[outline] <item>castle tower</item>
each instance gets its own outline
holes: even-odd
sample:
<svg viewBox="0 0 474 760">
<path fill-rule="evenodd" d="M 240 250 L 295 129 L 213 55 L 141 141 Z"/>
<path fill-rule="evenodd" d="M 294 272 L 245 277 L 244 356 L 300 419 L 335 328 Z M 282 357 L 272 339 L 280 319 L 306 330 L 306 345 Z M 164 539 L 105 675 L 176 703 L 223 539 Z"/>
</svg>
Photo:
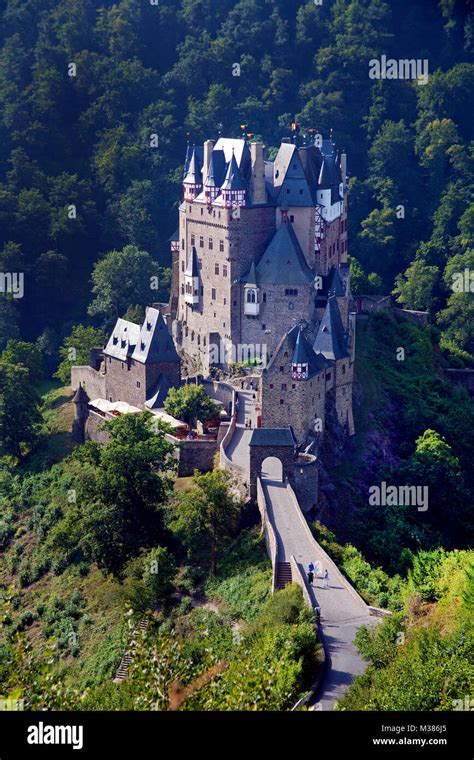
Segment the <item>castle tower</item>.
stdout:
<svg viewBox="0 0 474 760">
<path fill-rule="evenodd" d="M 89 414 L 89 407 L 88 405 L 90 400 L 86 392 L 80 384 L 73 398 L 74 410 L 74 418 L 72 432 L 73 440 L 79 443 L 84 443 L 85 439 L 85 432 L 86 424 Z"/>
</svg>

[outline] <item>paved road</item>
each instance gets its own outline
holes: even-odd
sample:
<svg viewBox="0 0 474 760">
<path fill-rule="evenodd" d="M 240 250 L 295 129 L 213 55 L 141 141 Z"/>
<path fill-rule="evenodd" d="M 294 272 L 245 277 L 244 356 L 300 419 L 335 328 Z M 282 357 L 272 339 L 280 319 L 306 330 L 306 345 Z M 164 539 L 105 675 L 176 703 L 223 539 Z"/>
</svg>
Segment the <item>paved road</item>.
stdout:
<svg viewBox="0 0 474 760">
<path fill-rule="evenodd" d="M 262 483 L 267 500 L 269 514 L 277 536 L 280 561 L 289 561 L 292 553 L 305 575 L 310 561 L 314 563 L 322 573 L 327 567 L 329 574 L 328 589 L 324 588 L 322 578 L 315 577 L 313 585 L 309 590 L 313 605 L 321 607 L 321 626 L 329 659 L 326 675 L 317 696 L 317 709 L 332 710 L 335 702 L 341 697 L 354 677 L 364 671 L 366 664 L 361 660 L 353 643 L 357 628 L 364 624 L 371 625 L 377 623 L 376 619 L 369 617 L 366 605 L 349 591 L 332 561 L 327 560 L 303 527 L 295 505 L 289 494 L 285 484 L 281 482 L 281 463 L 275 459 L 269 459 L 264 462 L 262 473 Z M 236 430 L 226 453 L 231 460 L 249 475 L 249 442 L 253 430 L 245 428 L 245 420 L 251 418 L 253 428 L 256 424 L 255 402 L 252 391 L 238 391 L 239 405 Z"/>
<path fill-rule="evenodd" d="M 249 444 L 253 429 L 256 425 L 256 413 L 255 408 L 256 400 L 253 399 L 253 391 L 238 390 L 238 400 L 239 406 L 237 414 L 237 424 L 235 432 L 229 445 L 226 451 L 228 458 L 236 465 L 242 469 L 249 475 L 249 471 L 250 467 Z M 245 427 L 245 421 L 250 418 L 252 425 L 251 429 Z"/>
<path fill-rule="evenodd" d="M 326 568 L 329 574 L 328 589 L 324 588 L 322 577 L 315 577 L 312 587 L 308 587 L 313 605 L 321 607 L 321 625 L 326 651 L 329 656 L 328 668 L 317 699 L 317 708 L 324 710 L 332 710 L 335 702 L 341 697 L 354 677 L 364 671 L 366 664 L 359 656 L 353 642 L 357 628 L 363 625 L 374 625 L 375 619 L 369 616 L 366 605 L 348 589 L 333 563 L 324 556 L 315 541 L 311 540 L 302 524 L 294 503 L 284 483 L 269 477 L 268 473 L 262 472 L 262 483 L 267 500 L 269 515 L 277 535 L 279 560 L 289 562 L 292 553 L 305 575 L 311 560 L 322 574 Z"/>
</svg>

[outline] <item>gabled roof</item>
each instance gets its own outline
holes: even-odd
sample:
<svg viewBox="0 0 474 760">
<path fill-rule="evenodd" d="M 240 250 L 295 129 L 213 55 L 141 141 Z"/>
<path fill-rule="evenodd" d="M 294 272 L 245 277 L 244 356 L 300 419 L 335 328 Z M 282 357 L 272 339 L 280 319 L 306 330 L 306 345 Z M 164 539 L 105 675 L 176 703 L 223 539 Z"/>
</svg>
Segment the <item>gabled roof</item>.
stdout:
<svg viewBox="0 0 474 760">
<path fill-rule="evenodd" d="M 199 277 L 199 267 L 197 253 L 195 246 L 192 246 L 191 254 L 188 258 L 187 264 L 185 272 L 185 275 L 193 277 Z"/>
<path fill-rule="evenodd" d="M 202 185 L 202 178 L 201 167 L 202 165 L 198 159 L 197 154 L 196 148 L 193 148 L 192 154 L 189 163 L 187 171 L 183 181 L 184 184 L 189 184 Z"/>
<path fill-rule="evenodd" d="M 108 342 L 104 350 L 105 355 L 125 361 L 128 357 L 132 355 L 140 334 L 140 326 L 130 321 L 119 318 L 116 323 Z"/>
<path fill-rule="evenodd" d="M 314 202 L 297 148 L 291 154 L 291 158 L 288 163 L 283 181 L 280 188 L 277 198 L 277 205 L 285 204 L 287 206 L 313 206 Z M 290 155 L 290 151 L 284 151 L 285 155 L 282 164 L 282 170 Z M 286 146 L 283 143 L 282 147 Z M 289 146 L 294 148 L 296 146 Z"/>
<path fill-rule="evenodd" d="M 179 240 L 179 228 L 177 228 L 173 234 L 168 238 L 167 242 L 174 242 Z"/>
<path fill-rule="evenodd" d="M 249 446 L 289 446 L 293 447 L 297 444 L 291 427 L 287 427 L 285 428 L 254 428 L 249 444 Z"/>
<path fill-rule="evenodd" d="M 339 184 L 342 182 L 340 170 L 335 161 L 333 156 L 325 155 L 322 162 L 318 181 L 319 189 L 329 189 L 335 187 L 338 193 Z"/>
<path fill-rule="evenodd" d="M 152 363 L 171 362 L 178 362 L 179 358 L 171 336 L 167 328 L 166 324 L 160 311 L 152 307 L 147 307 L 146 312 L 145 320 L 140 330 L 139 336 L 131 358 L 142 363 L 148 362 Z"/>
<path fill-rule="evenodd" d="M 320 324 L 313 347 L 315 352 L 323 355 L 326 359 L 335 360 L 341 359 L 348 356 L 347 347 L 347 339 L 344 330 L 337 302 L 335 296 L 330 296 L 328 300 L 323 317 Z"/>
<path fill-rule="evenodd" d="M 230 191 L 236 191 L 245 190 L 246 186 L 241 176 L 234 153 L 233 152 L 229 163 L 224 181 L 221 186 L 221 190 Z"/>
<path fill-rule="evenodd" d="M 241 279 L 246 285 L 251 286 L 257 287 L 257 278 L 255 266 L 255 262 L 253 259 L 250 268 L 247 274 L 243 275 Z"/>
<path fill-rule="evenodd" d="M 245 140 L 241 139 L 228 138 L 220 137 L 217 141 L 214 147 L 214 151 L 223 151 L 226 163 L 229 163 L 234 155 L 239 168 L 245 177 L 251 162 L 250 152 Z"/>
<path fill-rule="evenodd" d="M 284 284 L 289 286 L 310 284 L 314 278 L 314 274 L 307 263 L 291 224 L 283 223 L 276 232 L 256 267 L 257 280 L 259 284 Z"/>
</svg>

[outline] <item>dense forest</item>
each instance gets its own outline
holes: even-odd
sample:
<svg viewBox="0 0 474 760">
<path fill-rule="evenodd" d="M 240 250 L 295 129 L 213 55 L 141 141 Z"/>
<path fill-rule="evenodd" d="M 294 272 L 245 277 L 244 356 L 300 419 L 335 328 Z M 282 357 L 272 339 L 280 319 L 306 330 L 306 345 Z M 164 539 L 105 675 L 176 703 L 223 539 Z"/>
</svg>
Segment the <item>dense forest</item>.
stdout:
<svg viewBox="0 0 474 760">
<path fill-rule="evenodd" d="M 447 381 L 444 369 L 474 367 L 474 170 L 472 114 L 474 110 L 474 0 L 230 0 L 0 0 L 0 273 L 24 273 L 24 296 L 0 292 L 0 690 L 37 709 L 173 709 L 172 685 L 180 677 L 180 709 L 290 709 L 309 686 L 320 661 L 320 644 L 298 588 L 270 595 L 270 566 L 252 516 L 220 471 L 180 479 L 163 430 L 151 430 L 147 415 L 114 419 L 106 446 L 72 441 L 71 364 L 88 363 L 90 347 L 101 345 L 118 315 L 139 321 L 147 304 L 167 299 L 170 273 L 169 236 L 175 231 L 186 145 L 223 135 L 239 137 L 242 131 L 265 142 L 270 159 L 296 120 L 301 145 L 317 129 L 347 152 L 349 171 L 349 248 L 353 294 L 392 294 L 403 308 L 429 311 L 428 327 L 385 313 L 358 320 L 356 348 L 355 435 L 340 457 L 321 458 L 325 470 L 314 534 L 366 601 L 393 612 L 376 631 L 359 634 L 359 650 L 370 665 L 341 703 L 341 709 L 448 710 L 469 688 L 468 654 L 472 647 L 472 578 L 474 407 L 468 391 Z M 426 514 L 398 505 L 374 508 L 367 504 L 367 488 L 383 479 L 429 486 L 431 508 Z M 370 79 L 369 60 L 381 57 L 427 60 L 429 81 Z M 116 685 L 112 680 L 136 626 L 153 609 L 146 635 L 136 648 L 127 681 Z M 402 363 L 393 358 L 401 345 L 407 355 Z M 165 696 L 157 702 L 155 683 Z"/>
<path fill-rule="evenodd" d="M 166 239 L 174 231 L 186 143 L 223 135 L 239 136 L 243 124 L 249 133 L 264 140 L 271 157 L 295 117 L 300 125 L 299 140 L 303 141 L 309 128 L 332 134 L 339 148 L 348 151 L 350 176 L 350 244 L 355 292 L 396 292 L 402 306 L 430 310 L 441 333 L 441 348 L 459 365 L 472 362 L 472 300 L 468 291 L 453 291 L 453 275 L 474 266 L 472 243 L 474 233 L 472 132 L 474 25 L 471 0 L 386 0 L 336 0 L 320 4 L 298 0 L 181 0 L 98 2 L 91 0 L 2 0 L 0 10 L 0 270 L 25 272 L 25 298 L 2 298 L 0 305 L 0 348 L 12 337 L 39 341 L 49 372 L 56 368 L 58 348 L 74 323 L 87 321 L 106 326 L 130 305 L 159 300 L 150 290 L 150 272 L 160 273 L 160 298 L 166 295 L 169 254 Z M 383 54 L 395 58 L 414 58 L 428 61 L 428 82 L 368 78 L 369 61 Z M 91 298 L 91 275 L 100 261 L 117 292 L 105 292 L 100 270 L 96 274 Z M 112 260 L 106 254 L 126 248 L 129 254 Z"/>
</svg>

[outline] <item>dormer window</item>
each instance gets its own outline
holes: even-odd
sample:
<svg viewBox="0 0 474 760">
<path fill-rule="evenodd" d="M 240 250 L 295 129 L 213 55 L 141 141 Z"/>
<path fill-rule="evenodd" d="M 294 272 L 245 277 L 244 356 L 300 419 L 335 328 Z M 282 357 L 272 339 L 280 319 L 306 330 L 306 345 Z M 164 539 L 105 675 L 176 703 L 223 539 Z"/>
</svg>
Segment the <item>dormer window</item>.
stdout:
<svg viewBox="0 0 474 760">
<path fill-rule="evenodd" d="M 113 343 L 115 346 L 118 342 L 118 336 L 113 336 Z"/>
<path fill-rule="evenodd" d="M 152 324 L 149 322 L 147 322 L 146 327 L 148 331 L 150 331 L 152 327 Z"/>
<path fill-rule="evenodd" d="M 140 345 L 140 350 L 143 351 L 145 350 L 145 346 L 146 344 L 142 341 Z"/>
</svg>

